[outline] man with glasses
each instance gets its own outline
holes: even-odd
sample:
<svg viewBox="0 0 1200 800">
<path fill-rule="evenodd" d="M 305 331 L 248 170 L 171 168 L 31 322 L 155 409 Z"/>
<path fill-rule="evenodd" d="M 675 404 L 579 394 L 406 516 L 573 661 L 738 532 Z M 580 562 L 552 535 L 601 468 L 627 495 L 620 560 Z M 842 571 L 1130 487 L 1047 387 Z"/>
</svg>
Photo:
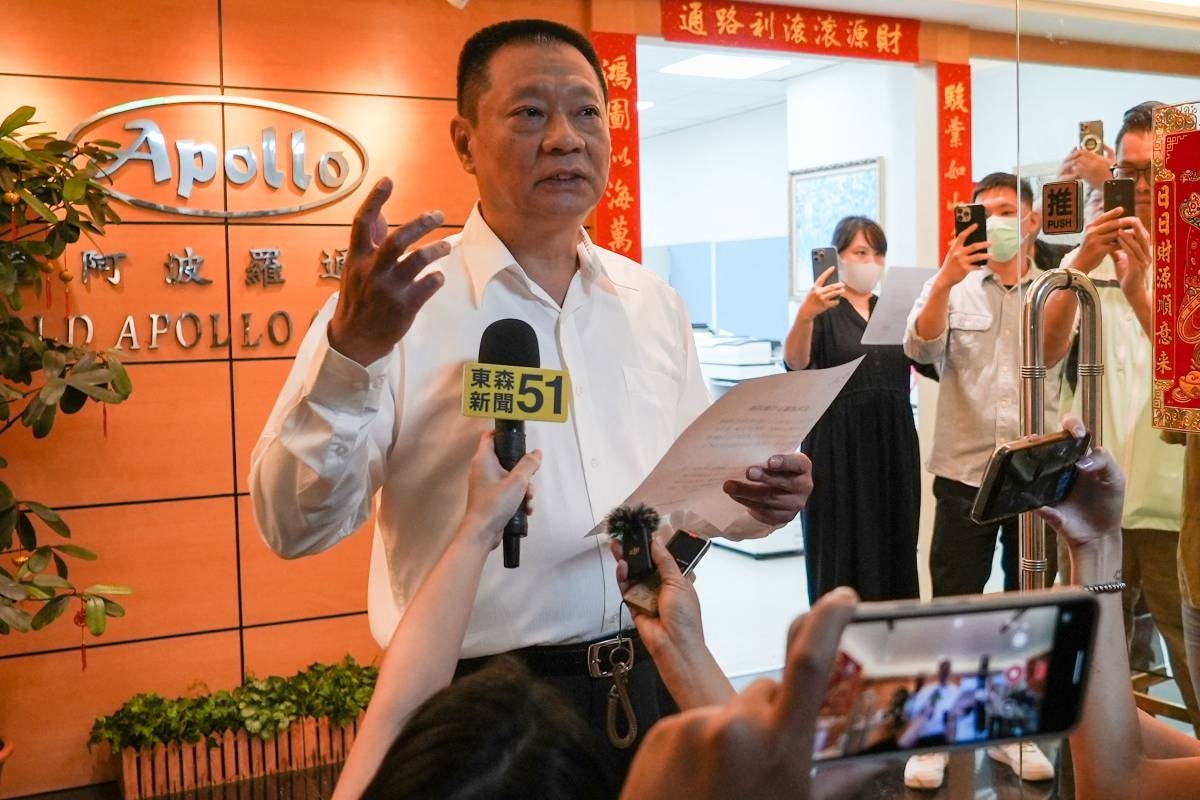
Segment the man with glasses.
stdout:
<svg viewBox="0 0 1200 800">
<path fill-rule="evenodd" d="M 1181 498 L 1184 455 L 1180 448 L 1165 444 L 1151 424 L 1150 381 L 1152 366 L 1152 298 L 1150 288 L 1153 258 L 1151 241 L 1153 112 L 1164 104 L 1150 101 L 1127 110 L 1115 142 L 1115 162 L 1107 172 L 1086 160 L 1067 158 L 1063 171 L 1071 177 L 1083 177 L 1102 203 L 1102 181 L 1110 176 L 1135 181 L 1135 208 L 1097 213 L 1086 227 L 1081 245 L 1061 262 L 1091 276 L 1102 302 L 1104 373 L 1102 443 L 1114 455 L 1127 477 L 1123 524 L 1123 575 L 1128 587 L 1123 597 L 1127 635 L 1132 633 L 1133 608 L 1141 598 L 1166 641 L 1169 659 L 1194 726 L 1200 731 L 1200 715 L 1185 656 L 1179 586 L 1176 571 L 1177 549 L 1182 519 Z M 1070 325 L 1070 316 L 1054 313 L 1052 304 L 1075 304 L 1070 292 L 1059 292 L 1048 308 L 1046 325 Z"/>
</svg>

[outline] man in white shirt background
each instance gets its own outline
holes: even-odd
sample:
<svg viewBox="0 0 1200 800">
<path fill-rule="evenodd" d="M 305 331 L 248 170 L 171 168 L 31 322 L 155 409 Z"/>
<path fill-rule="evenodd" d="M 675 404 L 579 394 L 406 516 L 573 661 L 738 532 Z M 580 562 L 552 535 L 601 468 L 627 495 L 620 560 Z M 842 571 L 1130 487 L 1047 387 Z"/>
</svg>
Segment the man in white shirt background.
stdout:
<svg viewBox="0 0 1200 800">
<path fill-rule="evenodd" d="M 604 659 L 622 625 L 621 600 L 607 543 L 584 535 L 635 488 L 679 434 L 709 403 L 683 301 L 665 283 L 632 261 L 594 246 L 581 226 L 606 187 L 610 158 L 607 93 L 599 60 L 585 37 L 568 28 L 546 21 L 512 21 L 476 32 L 459 55 L 458 115 L 451 124 L 451 140 L 465 170 L 476 176 L 480 199 L 460 234 L 404 253 L 441 222 L 440 212 L 430 212 L 388 235 L 380 210 L 392 188 L 387 178 L 377 183 L 356 217 L 341 290 L 316 317 L 253 455 L 250 482 L 258 523 L 272 549 L 288 558 L 319 552 L 353 532 L 369 517 L 378 495 L 368 601 L 372 633 L 386 643 L 411 595 L 444 549 L 465 506 L 466 472 L 480 433 L 491 422 L 461 416 L 462 364 L 476 360 L 482 330 L 498 318 L 518 318 L 536 332 L 543 367 L 569 372 L 572 390 L 568 423 L 528 423 L 528 449 L 539 448 L 545 456 L 537 479 L 538 513 L 531 518 L 519 568 L 506 570 L 495 552 L 486 566 L 464 645 L 462 670 L 475 669 L 481 658 L 514 650 L 532 670 L 565 691 L 585 718 L 603 731 L 613 679 L 589 677 L 589 656 Z M 748 467 L 745 480 L 726 482 L 725 491 L 747 510 L 730 535 L 760 536 L 793 518 L 812 489 L 805 456 L 791 452 Z M 672 707 L 640 645 L 629 685 L 640 732 Z"/>
</svg>

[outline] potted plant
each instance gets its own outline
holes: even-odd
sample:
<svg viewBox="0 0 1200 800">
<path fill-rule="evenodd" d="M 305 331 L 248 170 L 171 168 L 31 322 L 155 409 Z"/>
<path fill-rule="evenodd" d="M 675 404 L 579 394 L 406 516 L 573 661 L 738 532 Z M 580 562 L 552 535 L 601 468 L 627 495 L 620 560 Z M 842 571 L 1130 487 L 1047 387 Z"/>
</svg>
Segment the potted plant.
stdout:
<svg viewBox="0 0 1200 800">
<path fill-rule="evenodd" d="M 34 107 L 22 106 L 0 121 L 0 435 L 19 423 L 30 429 L 37 440 L 49 435 L 58 413 L 74 414 L 90 401 L 109 405 L 125 401 L 133 387 L 115 352 L 94 352 L 41 336 L 20 317 L 26 297 L 40 298 L 47 285 L 57 282 L 65 293 L 74 276 L 59 261 L 68 246 L 83 236 L 102 236 L 106 226 L 120 221 L 100 181 L 102 165 L 114 159 L 115 142 L 74 143 L 47 133 L 20 136 L 21 130 L 33 124 Z M 19 489 L 0 479 L 0 613 L 0 636 L 44 628 L 77 603 L 76 623 L 98 636 L 104 631 L 107 617 L 122 616 L 125 610 L 109 596 L 130 593 L 126 587 L 99 584 L 79 589 L 70 581 L 68 558 L 95 560 L 94 552 L 69 542 L 71 528 L 53 508 L 19 495 Z M 0 766 L 12 744 L 0 743 Z M 8 464 L 0 455 L 0 469 Z"/>
<path fill-rule="evenodd" d="M 122 790 L 125 800 L 136 800 L 342 761 L 349 750 L 379 673 L 375 667 L 360 665 L 349 655 L 336 665 L 314 663 L 291 677 L 249 678 L 238 688 L 167 700 L 154 692 L 135 695 L 113 714 L 95 719 L 88 745 L 108 745 L 120 757 Z"/>
</svg>

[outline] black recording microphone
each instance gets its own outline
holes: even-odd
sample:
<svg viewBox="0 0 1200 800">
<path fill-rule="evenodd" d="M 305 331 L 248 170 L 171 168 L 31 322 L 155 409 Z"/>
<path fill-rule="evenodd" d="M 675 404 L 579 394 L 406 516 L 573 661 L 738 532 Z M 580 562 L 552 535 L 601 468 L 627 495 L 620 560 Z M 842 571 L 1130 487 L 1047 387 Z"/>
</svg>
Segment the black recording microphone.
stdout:
<svg viewBox="0 0 1200 800">
<path fill-rule="evenodd" d="M 500 319 L 487 327 L 481 337 L 478 359 L 480 363 L 518 367 L 535 368 L 540 367 L 540 355 L 536 334 L 529 324 L 520 319 Z M 527 451 L 523 420 L 496 419 L 494 447 L 497 458 L 505 469 L 511 471 Z M 503 555 L 505 568 L 518 568 L 520 559 L 520 539 L 527 535 L 527 518 L 523 502 L 503 529 Z"/>
</svg>

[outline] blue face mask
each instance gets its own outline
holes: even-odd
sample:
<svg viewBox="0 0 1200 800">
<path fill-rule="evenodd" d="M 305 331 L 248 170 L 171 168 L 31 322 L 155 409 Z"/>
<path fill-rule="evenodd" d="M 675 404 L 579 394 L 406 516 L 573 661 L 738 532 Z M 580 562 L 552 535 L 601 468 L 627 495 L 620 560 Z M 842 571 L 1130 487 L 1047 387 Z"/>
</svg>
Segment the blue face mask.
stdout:
<svg viewBox="0 0 1200 800">
<path fill-rule="evenodd" d="M 1019 251 L 1020 242 L 1019 221 L 1017 217 L 988 216 L 987 221 L 987 238 L 990 245 L 990 255 L 993 261 L 999 263 L 1006 263 L 1014 259 Z"/>
</svg>

